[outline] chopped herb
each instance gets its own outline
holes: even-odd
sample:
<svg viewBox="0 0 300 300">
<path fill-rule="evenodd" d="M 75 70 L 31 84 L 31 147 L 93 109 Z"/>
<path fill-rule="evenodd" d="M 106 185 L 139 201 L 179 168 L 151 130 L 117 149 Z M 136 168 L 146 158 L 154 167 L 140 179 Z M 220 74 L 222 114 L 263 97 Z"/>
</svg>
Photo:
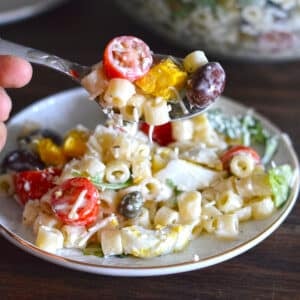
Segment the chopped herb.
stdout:
<svg viewBox="0 0 300 300">
<path fill-rule="evenodd" d="M 117 190 L 125 188 L 131 185 L 132 185 L 132 179 L 129 179 L 128 181 L 121 183 L 108 183 L 100 182 L 96 180 L 93 179 L 93 177 L 90 178 L 91 181 L 94 185 L 102 190 L 107 190 L 105 189 L 112 190 Z"/>
<path fill-rule="evenodd" d="M 182 193 L 182 191 L 178 189 L 178 188 L 171 179 L 167 178 L 166 180 L 166 184 L 172 189 L 173 189 L 175 196 L 177 196 Z"/>
<path fill-rule="evenodd" d="M 125 182 L 121 183 L 109 183 L 103 182 L 100 176 L 99 175 L 93 176 L 89 176 L 83 173 L 77 171 L 73 171 L 72 174 L 73 176 L 80 177 L 85 177 L 89 179 L 96 187 L 104 191 L 105 190 L 117 190 L 125 188 L 131 185 L 132 184 L 132 180 L 131 178 Z"/>
</svg>

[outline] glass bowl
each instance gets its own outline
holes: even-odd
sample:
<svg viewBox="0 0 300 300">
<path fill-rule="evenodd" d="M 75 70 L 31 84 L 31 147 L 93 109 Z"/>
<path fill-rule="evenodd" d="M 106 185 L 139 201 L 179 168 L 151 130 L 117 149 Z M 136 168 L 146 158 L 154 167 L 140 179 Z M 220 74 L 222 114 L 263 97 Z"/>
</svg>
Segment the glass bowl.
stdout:
<svg viewBox="0 0 300 300">
<path fill-rule="evenodd" d="M 257 60 L 283 60 L 300 58 L 300 0 L 133 0 L 129 1 L 115 0 L 123 9 L 134 18 L 142 22 L 167 38 L 177 42 L 181 46 L 190 49 L 202 49 L 212 54 L 224 57 Z"/>
</svg>

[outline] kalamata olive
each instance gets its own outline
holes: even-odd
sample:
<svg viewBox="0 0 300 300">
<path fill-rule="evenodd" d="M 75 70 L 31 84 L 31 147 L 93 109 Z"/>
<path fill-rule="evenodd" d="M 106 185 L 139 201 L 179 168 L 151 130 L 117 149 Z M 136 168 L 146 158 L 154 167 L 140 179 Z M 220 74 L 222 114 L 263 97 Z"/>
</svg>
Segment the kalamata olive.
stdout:
<svg viewBox="0 0 300 300">
<path fill-rule="evenodd" d="M 137 217 L 143 205 L 143 198 L 142 193 L 138 191 L 134 191 L 127 194 L 122 197 L 118 210 L 120 214 L 128 218 L 133 218 Z"/>
<path fill-rule="evenodd" d="M 17 149 L 19 150 L 14 150 L 8 153 L 4 158 L 1 165 L 1 172 L 14 171 L 21 171 L 39 169 L 44 169 L 45 167 L 44 163 L 41 161 L 37 155 L 27 150 L 23 149 Z"/>
<path fill-rule="evenodd" d="M 186 94 L 188 100 L 190 104 L 199 107 L 206 107 L 212 102 L 223 92 L 225 84 L 225 71 L 219 63 L 215 62 L 210 62 L 205 65 L 197 69 L 193 74 L 190 80 L 188 80 Z"/>
<path fill-rule="evenodd" d="M 61 145 L 63 140 L 61 136 L 56 132 L 51 129 L 46 128 L 42 129 L 36 129 L 31 131 L 25 135 L 20 136 L 18 139 L 18 143 L 20 147 L 20 148 L 29 149 L 33 149 L 34 145 L 33 146 L 34 142 L 35 141 L 42 138 L 48 138 L 52 140 L 55 144 L 60 145 Z"/>
</svg>

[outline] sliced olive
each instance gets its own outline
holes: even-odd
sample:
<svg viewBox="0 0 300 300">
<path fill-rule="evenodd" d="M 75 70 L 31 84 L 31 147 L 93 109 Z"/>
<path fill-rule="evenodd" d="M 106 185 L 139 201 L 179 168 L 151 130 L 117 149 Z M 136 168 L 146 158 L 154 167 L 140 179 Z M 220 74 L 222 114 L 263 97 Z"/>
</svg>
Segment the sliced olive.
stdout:
<svg viewBox="0 0 300 300">
<path fill-rule="evenodd" d="M 143 205 L 143 198 L 142 193 L 138 191 L 134 191 L 129 193 L 122 197 L 118 210 L 120 214 L 127 218 L 133 218 L 137 217 L 140 212 Z"/>
<path fill-rule="evenodd" d="M 25 135 L 23 135 L 18 138 L 18 143 L 20 147 L 20 148 L 29 149 L 34 149 L 34 142 L 42 138 L 48 138 L 52 140 L 55 144 L 60 145 L 61 145 L 63 140 L 61 136 L 56 132 L 51 129 L 46 128 L 42 129 L 36 129 L 31 131 Z"/>
<path fill-rule="evenodd" d="M 21 171 L 39 169 L 44 169 L 45 167 L 44 163 L 43 163 L 37 155 L 27 150 L 23 149 L 17 149 L 19 150 L 14 150 L 8 153 L 4 158 L 1 164 L 1 172 L 16 171 Z"/>
</svg>

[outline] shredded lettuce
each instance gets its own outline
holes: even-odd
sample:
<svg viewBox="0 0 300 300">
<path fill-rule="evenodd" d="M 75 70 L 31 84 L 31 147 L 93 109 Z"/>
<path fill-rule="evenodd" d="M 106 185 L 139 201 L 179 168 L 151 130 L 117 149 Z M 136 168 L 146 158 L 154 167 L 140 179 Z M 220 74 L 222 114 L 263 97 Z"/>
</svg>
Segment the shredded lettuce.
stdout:
<svg viewBox="0 0 300 300">
<path fill-rule="evenodd" d="M 266 165 L 270 162 L 278 147 L 278 137 L 276 136 L 270 136 L 270 137 L 266 139 L 265 144 L 265 149 L 264 154 L 261 159 L 262 164 Z"/>
<path fill-rule="evenodd" d="M 293 172 L 291 167 L 289 165 L 285 164 L 271 169 L 268 172 L 269 176 L 269 180 L 271 187 L 273 196 L 273 200 L 275 205 L 277 208 L 282 206 L 288 198 L 290 189 L 290 184 L 293 176 Z"/>
</svg>

